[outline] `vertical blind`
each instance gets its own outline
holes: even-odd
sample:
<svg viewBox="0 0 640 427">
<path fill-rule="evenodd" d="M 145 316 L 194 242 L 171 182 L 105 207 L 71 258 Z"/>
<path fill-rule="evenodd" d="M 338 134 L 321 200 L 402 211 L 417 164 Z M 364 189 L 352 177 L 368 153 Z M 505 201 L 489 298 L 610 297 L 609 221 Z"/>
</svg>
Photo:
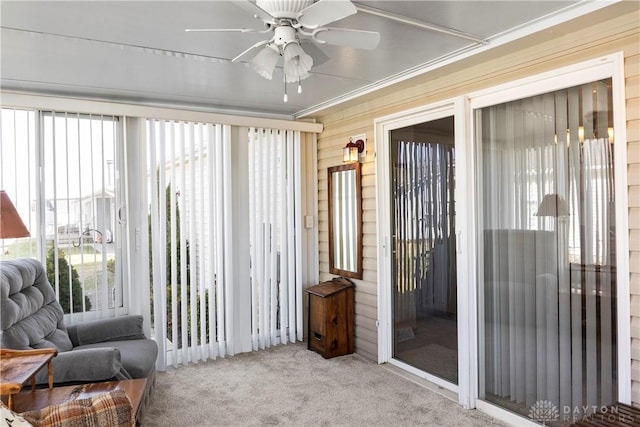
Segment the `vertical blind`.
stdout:
<svg viewBox="0 0 640 427">
<path fill-rule="evenodd" d="M 394 205 L 395 227 L 394 232 L 396 296 L 394 310 L 394 322 L 399 323 L 406 323 L 414 325 L 416 320 L 416 309 L 442 313 L 456 313 L 456 294 L 452 290 L 456 290 L 454 183 L 455 156 L 453 146 L 439 143 L 399 141 L 394 144 L 396 151 L 396 166 L 393 171 L 394 189 Z"/>
<path fill-rule="evenodd" d="M 154 333 L 167 364 L 174 366 L 230 354 L 234 341 L 244 338 L 233 334 L 242 333 L 242 329 L 231 328 L 240 287 L 250 286 L 250 301 L 238 301 L 251 305 L 250 338 L 254 350 L 302 339 L 301 253 L 300 228 L 300 132 L 253 128 L 236 143 L 247 144 L 248 157 L 231 160 L 231 127 L 221 125 L 147 120 L 150 221 L 150 265 L 153 299 Z M 229 228 L 234 206 L 246 206 L 249 210 L 250 283 L 232 283 L 228 270 L 233 251 L 226 250 L 228 240 L 237 239 Z M 241 200 L 238 205 L 231 202 L 232 180 L 248 180 L 249 194 L 233 195 Z M 230 168 L 238 162 L 247 166 Z"/>
<path fill-rule="evenodd" d="M 540 401 L 552 402 L 560 413 L 581 416 L 598 407 L 616 402 L 616 286 L 613 155 L 611 80 L 605 80 L 486 108 L 476 111 L 478 138 L 482 153 L 481 180 L 484 268 L 483 286 L 484 362 L 483 378 L 486 398 L 507 407 L 514 401 L 526 416 L 530 407 Z"/>
<path fill-rule="evenodd" d="M 302 276 L 300 222 L 301 201 L 300 196 L 300 132 L 255 128 L 250 128 L 249 133 L 249 195 L 250 217 L 252 314 L 252 340 L 254 349 L 266 348 L 277 344 L 302 340 L 302 301 L 301 288 Z"/>
<path fill-rule="evenodd" d="M 153 334 L 160 348 L 160 368 L 227 355 L 235 332 L 233 297 L 243 285 L 250 289 L 251 300 L 239 302 L 251 306 L 247 340 L 257 349 L 302 339 L 302 281 L 300 132 L 255 128 L 247 129 L 236 143 L 247 145 L 240 159 L 232 159 L 231 126 L 148 119 L 146 123 L 147 189 L 141 196 L 148 202 L 149 266 Z M 127 291 L 121 277 L 121 260 L 117 257 L 125 243 L 120 238 L 119 189 L 126 186 L 126 174 L 120 174 L 119 150 L 125 145 L 119 117 L 59 112 L 26 111 L 2 108 L 0 149 L 1 159 L 0 184 L 6 189 L 32 234 L 31 238 L 2 241 L 1 259 L 29 256 L 40 258 L 47 266 L 51 281 L 66 312 L 75 317 L 100 317 L 126 313 Z M 234 209 L 250 209 L 249 232 L 250 264 L 246 283 L 233 284 L 229 279 L 230 242 L 237 238 L 228 228 Z M 232 186 L 235 180 L 245 180 L 249 193 L 233 196 L 241 201 L 240 207 L 232 207 Z M 243 164 L 247 167 L 232 168 L 231 164 Z"/>
<path fill-rule="evenodd" d="M 229 145 L 229 126 L 154 120 L 147 120 L 150 247 L 150 267 L 154 334 L 160 349 L 161 367 L 165 363 L 173 366 L 226 355 L 226 325 L 229 313 L 225 306 L 226 296 L 224 263 L 223 200 L 229 181 L 226 177 L 230 170 L 225 167 L 225 146 Z"/>
</svg>

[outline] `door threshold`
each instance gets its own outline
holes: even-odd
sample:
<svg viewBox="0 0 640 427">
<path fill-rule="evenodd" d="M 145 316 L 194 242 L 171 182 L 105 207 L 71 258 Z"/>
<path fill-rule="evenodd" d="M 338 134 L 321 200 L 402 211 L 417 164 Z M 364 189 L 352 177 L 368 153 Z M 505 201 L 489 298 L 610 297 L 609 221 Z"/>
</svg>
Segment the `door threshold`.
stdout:
<svg viewBox="0 0 640 427">
<path fill-rule="evenodd" d="M 406 379 L 418 385 L 443 396 L 457 403 L 458 403 L 458 395 L 457 390 L 452 390 L 427 379 L 400 367 L 392 363 L 388 362 L 380 365 L 382 367 L 393 373 Z M 451 386 L 457 388 L 456 385 L 451 384 Z"/>
<path fill-rule="evenodd" d="M 476 402 L 476 409 L 490 416 L 510 425 L 521 427 L 539 427 L 539 424 L 524 416 L 513 412 L 486 401 L 478 399 Z"/>
</svg>

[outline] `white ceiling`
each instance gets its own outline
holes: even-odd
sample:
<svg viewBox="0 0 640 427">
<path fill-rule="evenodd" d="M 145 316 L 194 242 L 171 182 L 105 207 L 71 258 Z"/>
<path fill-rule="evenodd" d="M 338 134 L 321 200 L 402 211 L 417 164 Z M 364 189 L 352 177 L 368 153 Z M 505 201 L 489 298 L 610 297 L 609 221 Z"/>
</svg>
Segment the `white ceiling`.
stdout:
<svg viewBox="0 0 640 427">
<path fill-rule="evenodd" d="M 378 31 L 381 35 L 380 45 L 373 52 L 334 46 L 321 46 L 327 57 L 323 63 L 317 54 L 310 78 L 303 81 L 303 94 L 297 94 L 295 84 L 288 85 L 289 102 L 284 104 L 282 74 L 277 69 L 271 82 L 259 76 L 244 62 L 232 63 L 231 59 L 250 46 L 267 37 L 253 34 L 183 32 L 187 28 L 262 28 L 261 23 L 231 1 L 2 1 L 0 5 L 0 85 L 3 90 L 20 91 L 161 105 L 182 106 L 245 114 L 299 116 L 386 83 L 426 70 L 586 13 L 604 6 L 605 2 L 581 1 L 362 1 L 354 2 L 474 35 L 485 40 L 486 44 L 408 25 L 362 12 L 331 24 L 336 27 Z"/>
</svg>

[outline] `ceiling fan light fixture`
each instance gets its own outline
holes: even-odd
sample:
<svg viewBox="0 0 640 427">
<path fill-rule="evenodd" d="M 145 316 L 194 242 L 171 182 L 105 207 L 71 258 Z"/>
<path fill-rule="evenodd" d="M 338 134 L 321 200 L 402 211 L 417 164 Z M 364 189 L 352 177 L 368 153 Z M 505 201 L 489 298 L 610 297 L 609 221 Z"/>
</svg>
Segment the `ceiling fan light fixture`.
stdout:
<svg viewBox="0 0 640 427">
<path fill-rule="evenodd" d="M 357 13 L 358 9 L 350 0 L 238 0 L 233 2 L 264 24 L 265 30 L 241 28 L 217 29 L 188 29 L 187 31 L 233 32 L 266 34 L 273 31 L 273 37 L 257 42 L 232 59 L 231 62 L 243 62 L 252 55 L 249 65 L 261 76 L 269 80 L 273 80 L 273 73 L 281 57 L 283 57 L 282 70 L 285 87 L 284 102 L 287 102 L 286 84 L 298 82 L 297 93 L 302 94 L 301 81 L 309 77 L 315 61 L 318 66 L 329 58 L 315 44 L 323 44 L 369 49 L 376 48 L 381 35 L 376 32 L 342 28 L 331 28 L 324 25 Z M 309 43 L 306 47 L 313 57 L 303 50 L 302 42 Z"/>
<path fill-rule="evenodd" d="M 280 56 L 277 48 L 268 43 L 250 62 L 251 65 L 258 74 L 267 79 L 271 80 L 273 76 L 273 72 Z"/>
<path fill-rule="evenodd" d="M 287 74 L 285 74 L 285 81 L 289 83 L 294 83 L 298 82 L 298 83 L 302 80 L 306 79 L 306 78 L 310 77 L 310 74 L 309 73 L 305 73 L 298 76 L 291 76 Z"/>
<path fill-rule="evenodd" d="M 314 3 L 314 0 L 256 0 L 256 4 L 275 18 L 280 19 L 286 18 L 291 19 L 296 17 L 300 12 Z"/>
<path fill-rule="evenodd" d="M 297 42 L 290 42 L 284 48 L 284 72 L 288 81 L 294 82 L 309 77 L 308 73 L 313 65 L 313 60 L 311 56 L 307 54 Z"/>
</svg>

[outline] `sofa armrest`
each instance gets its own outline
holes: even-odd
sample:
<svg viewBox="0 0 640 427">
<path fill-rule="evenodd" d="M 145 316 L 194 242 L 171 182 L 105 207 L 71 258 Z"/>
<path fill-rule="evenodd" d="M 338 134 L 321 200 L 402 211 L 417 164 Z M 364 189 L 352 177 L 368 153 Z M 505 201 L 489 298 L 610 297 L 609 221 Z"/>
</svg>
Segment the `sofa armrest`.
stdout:
<svg viewBox="0 0 640 427">
<path fill-rule="evenodd" d="M 112 318 L 102 319 L 71 325 L 67 327 L 68 334 L 74 347 L 81 345 L 85 345 L 116 340 L 123 340 L 144 339 L 145 337 L 143 330 L 143 317 L 139 315 L 128 315 Z"/>
<path fill-rule="evenodd" d="M 121 379 L 123 370 L 121 360 L 121 355 L 119 349 L 112 347 L 81 349 L 73 351 L 62 352 L 52 359 L 54 383 L 85 382 L 91 382 L 102 381 L 116 378 Z M 48 384 L 48 370 L 45 368 L 40 370 L 36 376 L 36 383 L 41 384 Z"/>
</svg>

